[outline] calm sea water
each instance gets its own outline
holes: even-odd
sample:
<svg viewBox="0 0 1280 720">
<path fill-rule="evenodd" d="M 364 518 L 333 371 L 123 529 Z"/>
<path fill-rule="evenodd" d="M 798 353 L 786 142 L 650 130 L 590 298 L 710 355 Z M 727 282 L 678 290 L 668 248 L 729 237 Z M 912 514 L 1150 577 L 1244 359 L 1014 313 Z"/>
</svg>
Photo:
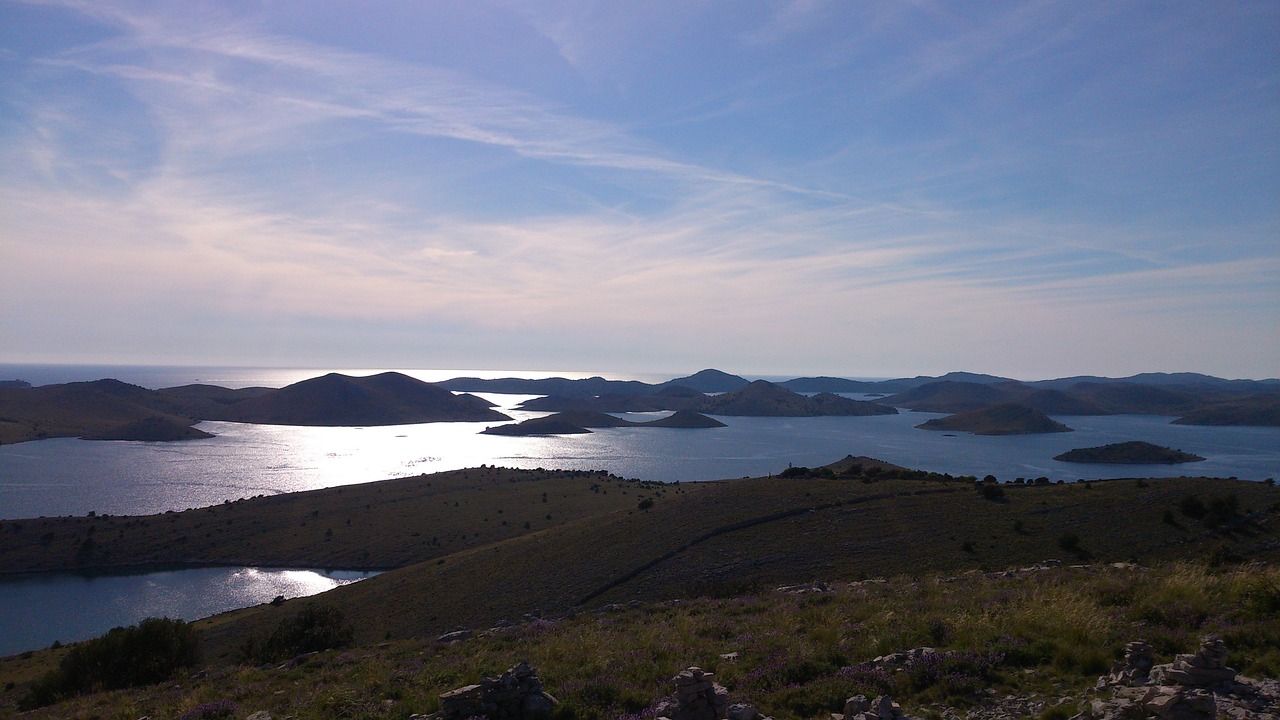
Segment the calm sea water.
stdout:
<svg viewBox="0 0 1280 720">
<path fill-rule="evenodd" d="M 89 513 L 143 514 L 205 506 L 254 495 L 290 492 L 490 464 L 526 468 L 604 469 L 629 478 L 683 482 L 777 473 L 790 465 L 820 466 L 850 454 L 870 456 L 909 467 L 961 475 L 995 475 L 1003 480 L 1044 476 L 1057 480 L 1196 474 L 1257 480 L 1280 476 L 1280 428 L 1219 428 L 1170 425 L 1167 416 L 1061 417 L 1073 433 L 996 437 L 935 433 L 913 427 L 938 414 L 904 413 L 862 418 L 720 418 L 728 427 L 700 430 L 616 428 L 563 437 L 521 438 L 479 435 L 490 423 L 440 423 L 366 428 L 315 428 L 208 422 L 198 425 L 216 438 L 178 443 L 106 442 L 58 439 L 0 447 L 0 519 Z M 0 581 L 0 654 L 93 636 L 151 615 L 191 618 L 305 592 L 279 589 L 291 581 L 320 591 L 346 580 L 338 576 L 238 568 L 189 570 L 140 576 L 81 577 L 66 574 Z M 230 387 L 279 386 L 327 372 L 307 369 L 0 366 L 0 379 L 22 378 L 37 384 L 114 377 L 155 389 L 198 381 Z M 1080 465 L 1053 461 L 1052 457 L 1073 448 L 1096 446 L 1126 440 L 1143 440 L 1205 456 L 1206 462 L 1178 466 Z M 498 377 L 534 374 L 511 371 L 408 371 L 424 380 L 435 381 L 463 375 Z M 540 415 L 511 409 L 529 396 L 485 395 L 517 420 Z M 83 625 L 70 626 L 65 618 L 83 618 Z M 651 419 L 662 414 L 639 414 L 632 419 Z"/>
<path fill-rule="evenodd" d="M 1045 477 L 1056 480 L 1196 474 L 1259 480 L 1280 475 L 1280 428 L 1226 428 L 1171 425 L 1171 418 L 1151 416 L 1060 417 L 1073 433 L 993 437 L 923 431 L 914 427 L 936 414 L 905 412 L 895 416 L 804 418 L 720 418 L 728 427 L 702 430 L 617 428 L 570 436 L 527 438 L 480 435 L 491 423 L 442 423 L 360 428 L 322 428 L 207 422 L 198 425 L 216 438 L 178 443 L 96 442 L 62 438 L 0 447 L 0 519 L 89 513 L 143 514 L 199 507 L 256 495 L 290 492 L 490 464 L 526 468 L 604 469 L 628 478 L 684 482 L 776 473 L 790 465 L 823 465 L 850 454 L 865 455 L 914 468 L 960 475 L 995 475 L 1002 479 Z M 100 375 L 121 376 L 151 388 L 198 380 L 225 385 L 282 385 L 324 370 L 240 368 L 137 368 L 30 366 L 27 379 L 82 380 Z M 1208 461 L 1187 465 L 1085 465 L 1057 462 L 1052 457 L 1073 448 L 1095 446 L 1127 440 L 1143 440 L 1205 456 Z M 541 415 L 512 409 L 530 396 L 485 394 L 516 420 Z M 408 371 L 430 380 L 465 375 L 508 376 L 519 371 Z M 18 366 L 0 366 L 0 377 L 16 373 Z"/>
<path fill-rule="evenodd" d="M 189 620 L 270 601 L 279 594 L 289 598 L 308 596 L 369 577 L 377 573 L 258 568 L 203 568 L 134 574 L 88 576 L 57 573 L 32 575 L 0 581 L 0 656 L 46 647 L 56 641 L 65 643 L 99 636 L 114 627 L 132 625 L 149 616 Z"/>
</svg>

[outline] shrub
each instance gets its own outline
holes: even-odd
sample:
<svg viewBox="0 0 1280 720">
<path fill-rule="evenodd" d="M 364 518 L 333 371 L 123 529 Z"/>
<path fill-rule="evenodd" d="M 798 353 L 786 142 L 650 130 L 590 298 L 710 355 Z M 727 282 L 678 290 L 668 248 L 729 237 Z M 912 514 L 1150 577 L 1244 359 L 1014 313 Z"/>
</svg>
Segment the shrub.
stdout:
<svg viewBox="0 0 1280 720">
<path fill-rule="evenodd" d="M 80 694 L 152 684 L 169 679 L 179 668 L 195 666 L 199 658 L 198 638 L 195 629 L 183 621 L 166 618 L 147 618 L 135 626 L 114 628 L 102 637 L 76 645 L 62 660 L 58 668 L 35 683 L 21 705 L 27 709 L 44 706 Z"/>
<path fill-rule="evenodd" d="M 981 488 L 982 495 L 985 499 L 992 500 L 1000 500 L 1004 499 L 1005 495 L 1004 489 L 997 484 L 984 484 Z"/>
<path fill-rule="evenodd" d="M 1239 507 L 1238 497 L 1233 494 L 1223 496 L 1215 495 L 1210 497 L 1206 511 L 1200 520 L 1208 529 L 1217 527 L 1236 515 Z"/>
<path fill-rule="evenodd" d="M 1179 510 L 1185 515 L 1194 519 L 1200 519 L 1206 514 L 1207 509 L 1203 502 L 1196 496 L 1192 495 L 1187 495 L 1182 498 L 1179 503 Z"/>
<path fill-rule="evenodd" d="M 295 615 L 281 621 L 265 641 L 252 637 L 241 647 L 245 657 L 252 661 L 262 664 L 288 659 L 303 654 L 348 646 L 354 639 L 354 628 L 346 622 L 342 613 L 335 608 L 323 607 L 310 603 Z"/>
<path fill-rule="evenodd" d="M 1070 552 L 1077 552 L 1080 548 L 1079 544 L 1080 540 L 1078 535 L 1070 530 L 1060 535 L 1058 539 L 1058 545 L 1064 550 Z"/>
</svg>

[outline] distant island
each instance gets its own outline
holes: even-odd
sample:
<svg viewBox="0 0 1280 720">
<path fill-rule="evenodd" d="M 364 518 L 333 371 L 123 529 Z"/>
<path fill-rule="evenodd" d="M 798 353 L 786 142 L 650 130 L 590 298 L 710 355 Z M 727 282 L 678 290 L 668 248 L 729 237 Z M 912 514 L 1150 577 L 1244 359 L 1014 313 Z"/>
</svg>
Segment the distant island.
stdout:
<svg viewBox="0 0 1280 720">
<path fill-rule="evenodd" d="M 916 426 L 921 429 L 932 430 L 964 431 L 979 435 L 1002 435 L 1071 432 L 1072 428 L 1053 420 L 1040 411 L 1025 406 L 1014 404 L 1003 404 L 955 414 L 944 418 L 936 418 Z"/>
<path fill-rule="evenodd" d="M 156 415 L 119 426 L 109 430 L 85 435 L 83 439 L 107 441 L 131 441 L 164 442 L 212 438 L 214 435 L 164 416 Z"/>
<path fill-rule="evenodd" d="M 1141 441 L 1130 441 L 1095 447 L 1074 449 L 1052 458 L 1059 461 L 1078 463 L 1120 464 L 1175 464 L 1204 461 L 1203 457 Z"/>
<path fill-rule="evenodd" d="M 428 422 L 510 420 L 508 416 L 492 409 L 491 403 L 469 394 L 457 395 L 438 386 L 399 373 L 389 372 L 366 377 L 354 377 L 332 373 L 277 389 L 263 388 L 230 389 L 208 385 L 190 385 L 154 391 L 112 379 L 31 387 L 0 386 L 0 445 L 56 437 L 166 441 L 209 436 L 189 426 L 205 420 L 308 426 L 370 426 Z"/>
<path fill-rule="evenodd" d="M 660 383 L 584 378 L 501 379 L 459 378 L 431 384 L 394 371 L 361 378 L 332 373 L 277 389 L 261 387 L 235 389 L 199 384 L 153 390 L 111 379 L 38 386 L 19 380 L 0 380 L 0 444 L 64 437 L 148 439 L 190 439 L 200 433 L 174 432 L 174 426 L 189 427 L 205 420 L 312 426 L 365 426 L 436 422 L 511 420 L 473 392 L 539 395 L 520 406 L 525 410 L 618 413 L 686 410 L 706 415 L 776 417 L 893 415 L 900 409 L 957 414 L 991 409 L 995 415 L 943 420 L 974 425 L 974 430 L 931 421 L 926 429 L 950 429 L 989 434 L 1064 431 L 1040 420 L 1001 418 L 995 408 L 1015 405 L 1053 416 L 1140 414 L 1175 416 L 1177 424 L 1280 427 L 1280 380 L 1228 380 L 1191 373 L 1149 373 L 1118 379 L 1087 376 L 1027 382 L 969 372 L 865 382 L 833 377 L 805 377 L 774 383 L 707 369 Z"/>
<path fill-rule="evenodd" d="M 647 422 L 627 421 L 606 413 L 591 411 L 566 411 L 517 423 L 496 426 L 485 429 L 482 434 L 509 436 L 535 436 L 590 433 L 592 428 L 631 427 L 642 428 L 667 428 L 694 429 L 724 427 L 725 423 L 689 410 L 678 410 L 670 416 Z"/>
<path fill-rule="evenodd" d="M 867 401 L 860 401 L 825 392 L 810 396 L 793 392 L 776 384 L 761 380 L 757 380 L 737 390 L 709 397 L 697 405 L 697 410 L 712 415 L 739 416 L 788 417 L 839 416 L 869 416 L 898 414 L 895 408 Z"/>
</svg>

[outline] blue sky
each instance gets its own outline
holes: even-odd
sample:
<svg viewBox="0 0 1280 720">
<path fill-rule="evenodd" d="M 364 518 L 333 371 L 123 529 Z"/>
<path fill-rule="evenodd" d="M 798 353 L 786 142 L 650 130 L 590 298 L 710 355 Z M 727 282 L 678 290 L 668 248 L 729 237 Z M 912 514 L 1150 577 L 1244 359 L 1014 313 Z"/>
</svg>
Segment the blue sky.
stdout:
<svg viewBox="0 0 1280 720">
<path fill-rule="evenodd" d="M 484 2 L 0 2 L 0 362 L 162 363 L 685 372 L 711 366 L 746 374 L 896 376 L 964 369 L 1025 378 L 1183 370 L 1252 378 L 1280 376 L 1280 4 L 1163 2 Z"/>
</svg>

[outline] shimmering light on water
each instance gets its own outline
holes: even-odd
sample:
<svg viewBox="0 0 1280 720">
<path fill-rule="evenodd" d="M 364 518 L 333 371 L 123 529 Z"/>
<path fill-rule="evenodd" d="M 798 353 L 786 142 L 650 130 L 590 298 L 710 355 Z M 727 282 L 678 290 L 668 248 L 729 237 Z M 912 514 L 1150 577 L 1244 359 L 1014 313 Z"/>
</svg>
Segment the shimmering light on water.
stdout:
<svg viewBox="0 0 1280 720">
<path fill-rule="evenodd" d="M 905 412 L 894 416 L 802 418 L 720 418 L 728 427 L 701 430 L 617 428 L 559 437 L 503 437 L 478 434 L 491 423 L 442 423 L 366 428 L 314 428 L 207 422 L 198 426 L 218 435 L 213 439 L 175 443 L 98 442 L 58 439 L 0 447 L 0 519 L 88 513 L 142 514 L 204 506 L 256 495 L 305 490 L 491 464 L 527 468 L 602 469 L 630 478 L 665 481 L 692 481 L 777 473 L 791 464 L 812 466 L 829 463 L 849 454 L 870 456 L 914 468 L 964 475 L 1064 479 L 1198 474 L 1256 480 L 1280 476 L 1280 428 L 1203 427 L 1170 425 L 1170 418 L 1151 416 L 1063 417 L 1073 433 L 993 437 L 923 431 L 913 427 L 937 415 Z M 1208 461 L 1187 465 L 1108 466 L 1061 463 L 1051 458 L 1072 448 L 1096 446 L 1128 440 L 1143 440 L 1205 456 Z M 516 420 L 542 415 L 511 409 L 529 396 L 486 395 Z"/>
<path fill-rule="evenodd" d="M 68 574 L 47 574 L 0 579 L 0 656 L 50 646 L 54 641 L 71 642 L 98 636 L 114 627 L 132 625 L 149 616 L 190 620 L 266 602 L 280 595 L 290 598 L 309 596 L 378 574 L 373 572 L 246 568 L 185 569 L 133 575 L 88 576 Z"/>
</svg>

